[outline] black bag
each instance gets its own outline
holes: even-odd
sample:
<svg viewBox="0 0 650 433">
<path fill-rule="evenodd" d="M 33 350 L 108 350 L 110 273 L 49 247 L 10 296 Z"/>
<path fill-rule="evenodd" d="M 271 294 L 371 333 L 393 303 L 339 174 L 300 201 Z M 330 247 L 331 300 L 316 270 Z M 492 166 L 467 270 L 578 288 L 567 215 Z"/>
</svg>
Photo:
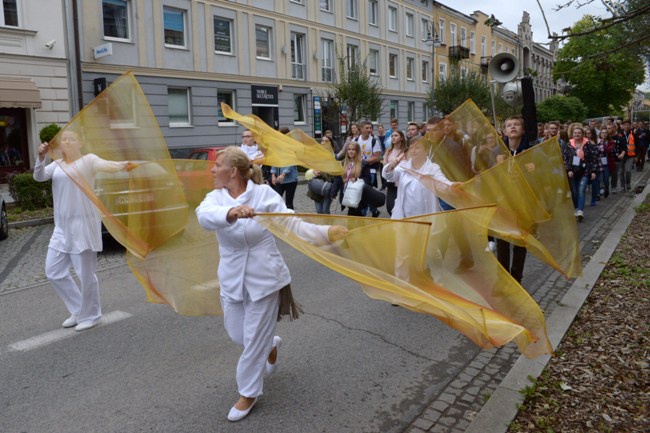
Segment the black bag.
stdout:
<svg viewBox="0 0 650 433">
<path fill-rule="evenodd" d="M 320 178 L 312 178 L 308 183 L 308 189 L 314 194 L 324 197 L 329 196 L 331 191 L 332 183 L 324 180 Z"/>
<path fill-rule="evenodd" d="M 362 201 L 369 205 L 369 206 L 377 208 L 381 207 L 385 204 L 386 198 L 385 194 L 382 192 L 373 188 L 371 185 L 365 184 L 363 189 L 362 196 Z"/>
</svg>

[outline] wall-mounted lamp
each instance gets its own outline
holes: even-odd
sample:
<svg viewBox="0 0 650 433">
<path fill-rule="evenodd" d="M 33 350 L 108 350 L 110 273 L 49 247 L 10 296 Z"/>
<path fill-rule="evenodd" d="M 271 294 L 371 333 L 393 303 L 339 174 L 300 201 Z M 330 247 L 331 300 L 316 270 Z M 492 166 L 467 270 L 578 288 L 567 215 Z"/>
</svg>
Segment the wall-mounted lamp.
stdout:
<svg viewBox="0 0 650 433">
<path fill-rule="evenodd" d="M 55 44 L 56 42 L 56 40 L 52 39 L 54 40 L 52 40 L 45 44 L 45 48 L 46 47 L 51 50 Z"/>
<path fill-rule="evenodd" d="M 315 49 L 315 51 L 313 53 L 312 57 L 315 61 L 319 60 L 318 53 Z"/>
<path fill-rule="evenodd" d="M 285 45 L 281 47 L 281 53 L 285 55 L 287 54 L 287 49 L 286 45 Z"/>
</svg>

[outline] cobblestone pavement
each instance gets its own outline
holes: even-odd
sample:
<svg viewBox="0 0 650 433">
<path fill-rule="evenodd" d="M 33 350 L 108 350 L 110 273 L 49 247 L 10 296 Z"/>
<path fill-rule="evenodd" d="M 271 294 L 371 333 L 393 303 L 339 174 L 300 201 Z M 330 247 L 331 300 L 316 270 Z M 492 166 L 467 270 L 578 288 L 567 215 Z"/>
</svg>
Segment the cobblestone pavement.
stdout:
<svg viewBox="0 0 650 433">
<path fill-rule="evenodd" d="M 404 432 L 410 433 L 420 432 L 445 433 L 463 433 L 520 356 L 514 343 L 501 348 L 488 351 L 476 349 L 462 370 L 424 410 Z M 11 230 L 9 239 L 0 242 L 0 296 L 45 283 L 44 264 L 48 241 L 53 228 L 52 224 L 42 225 Z M 601 200 L 596 207 L 586 207 L 584 221 L 578 224 L 580 243 L 584 266 L 618 220 L 617 218 L 634 198 L 632 193 L 618 193 Z M 523 283 L 548 317 L 573 283 L 529 254 L 526 264 Z M 98 271 L 126 265 L 124 250 L 113 242 L 105 242 L 105 251 L 98 255 Z M 314 213 L 314 202 L 306 197 L 306 184 L 298 185 L 294 202 L 296 213 Z M 645 185 L 650 174 L 650 169 L 640 174 L 634 172 L 633 185 Z M 341 213 L 339 204 L 333 204 L 332 213 Z M 381 217 L 388 217 L 385 209 L 381 208 Z"/>
</svg>

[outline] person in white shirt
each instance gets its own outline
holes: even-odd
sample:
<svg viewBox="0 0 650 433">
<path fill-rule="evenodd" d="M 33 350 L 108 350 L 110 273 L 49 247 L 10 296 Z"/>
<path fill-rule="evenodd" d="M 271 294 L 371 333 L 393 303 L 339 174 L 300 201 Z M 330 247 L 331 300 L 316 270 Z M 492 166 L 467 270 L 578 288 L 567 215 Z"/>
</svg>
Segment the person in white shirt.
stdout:
<svg viewBox="0 0 650 433">
<path fill-rule="evenodd" d="M 247 416 L 263 392 L 264 374 L 275 371 L 278 351 L 282 339 L 274 335 L 279 315 L 289 314 L 281 300 L 290 299 L 290 275 L 271 233 L 253 219 L 256 213 L 293 213 L 285 204 L 281 197 L 269 186 L 262 183 L 261 169 L 256 165 L 237 147 L 228 147 L 218 152 L 216 162 L 212 172 L 216 189 L 209 193 L 196 210 L 199 224 L 207 230 L 214 230 L 218 239 L 220 259 L 217 272 L 219 281 L 225 329 L 232 340 L 244 348 L 237 365 L 236 378 L 240 397 L 228 414 L 229 421 L 238 421 Z M 348 230 L 341 226 L 322 226 L 307 223 L 297 218 L 287 218 L 287 228 L 302 238 L 316 245 L 329 243 L 344 238 Z"/>
<path fill-rule="evenodd" d="M 106 161 L 91 153 L 83 155 L 81 151 L 82 141 L 75 131 L 67 130 L 62 133 L 60 144 L 63 157 L 45 166 L 45 157 L 50 149 L 48 142 L 40 145 L 33 175 L 36 181 L 52 180 L 54 219 L 54 230 L 49 243 L 45 266 L 45 274 L 55 291 L 63 301 L 71 316 L 62 323 L 63 328 L 75 327 L 78 332 L 94 327 L 102 319 L 98 279 L 95 273 L 97 262 L 97 252 L 102 250 L 101 220 L 94 205 L 75 182 L 85 184 L 92 188 L 96 172 L 114 172 L 130 168 L 128 162 L 120 162 Z M 81 284 L 80 289 L 70 275 L 70 266 L 74 267 Z"/>
<path fill-rule="evenodd" d="M 249 129 L 245 129 L 242 135 L 242 143 L 240 147 L 246 154 L 251 161 L 264 157 L 263 153 L 255 142 L 254 140 L 253 133 Z"/>
</svg>

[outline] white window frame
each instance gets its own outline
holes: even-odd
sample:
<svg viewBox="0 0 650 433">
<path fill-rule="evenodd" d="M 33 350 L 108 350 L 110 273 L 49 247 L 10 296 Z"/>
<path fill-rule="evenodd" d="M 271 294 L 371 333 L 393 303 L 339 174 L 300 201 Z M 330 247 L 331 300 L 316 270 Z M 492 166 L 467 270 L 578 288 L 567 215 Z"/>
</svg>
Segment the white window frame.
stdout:
<svg viewBox="0 0 650 433">
<path fill-rule="evenodd" d="M 497 42 L 493 41 L 491 43 L 491 55 L 494 56 L 496 55 L 496 43 Z"/>
<path fill-rule="evenodd" d="M 465 27 L 461 27 L 460 32 L 460 38 L 461 46 L 467 48 L 468 43 L 467 38 L 467 30 Z"/>
<path fill-rule="evenodd" d="M 499 43 L 498 46 L 498 53 L 500 53 L 504 52 L 503 44 L 501 43 Z"/>
<path fill-rule="evenodd" d="M 429 36 L 429 35 L 431 24 L 430 20 L 427 18 L 421 18 L 421 38 L 424 42 Z M 433 33 L 431 36 L 434 37 Z"/>
<path fill-rule="evenodd" d="M 387 16 L 388 24 L 388 30 L 392 32 L 397 32 L 398 30 L 397 7 L 388 5 L 388 10 Z"/>
<path fill-rule="evenodd" d="M 132 129 L 138 127 L 136 121 L 137 117 L 136 106 L 136 97 L 134 93 L 131 93 L 131 104 L 120 103 L 117 109 L 123 112 L 126 105 L 130 108 L 130 112 L 128 116 L 114 119 L 112 115 L 111 106 L 109 106 L 109 120 L 111 129 Z"/>
<path fill-rule="evenodd" d="M 233 126 L 237 123 L 232 119 L 227 118 L 221 114 L 221 102 L 229 103 L 227 101 L 223 101 L 223 98 L 220 98 L 220 95 L 230 94 L 230 103 L 228 104 L 233 110 L 237 111 L 236 102 L 236 90 L 221 90 L 217 89 L 217 120 L 218 126 Z"/>
<path fill-rule="evenodd" d="M 450 46 L 456 46 L 457 42 L 457 24 L 455 23 L 450 23 L 450 43 L 449 41 Z"/>
<path fill-rule="evenodd" d="M 471 31 L 470 32 L 470 53 L 475 54 L 476 52 L 476 36 L 475 32 Z"/>
<path fill-rule="evenodd" d="M 334 0 L 320 0 L 319 2 L 320 6 L 320 10 L 326 12 L 332 12 L 332 1 Z"/>
<path fill-rule="evenodd" d="M 414 81 L 415 67 L 415 59 L 412 57 L 407 57 L 406 62 L 406 79 L 409 81 Z"/>
<path fill-rule="evenodd" d="M 186 87 L 173 87 L 169 86 L 167 90 L 168 96 L 168 106 L 169 126 L 170 128 L 183 127 L 188 127 L 192 126 L 191 105 L 191 99 L 190 88 Z M 172 100 L 170 96 L 172 90 L 184 91 L 186 99 L 187 105 L 187 121 L 173 121 L 170 113 L 171 111 L 170 107 Z"/>
<path fill-rule="evenodd" d="M 438 77 L 441 81 L 446 81 L 447 77 L 447 64 L 445 63 L 439 63 L 438 66 L 439 66 Z"/>
<path fill-rule="evenodd" d="M 377 0 L 369 0 L 368 3 L 368 24 L 374 26 L 378 26 L 379 24 L 379 1 Z"/>
<path fill-rule="evenodd" d="M 359 49 L 358 45 L 348 44 L 346 48 L 347 58 L 347 64 L 348 70 L 352 69 L 353 66 L 356 65 L 357 61 L 359 61 Z"/>
<path fill-rule="evenodd" d="M 346 0 L 346 17 L 350 19 L 357 20 L 358 20 L 358 0 Z"/>
<path fill-rule="evenodd" d="M 293 98 L 294 102 L 294 125 L 305 125 L 307 122 L 307 95 L 303 94 L 294 94 Z M 297 102 L 299 99 L 301 107 L 297 107 Z M 296 117 L 297 112 L 300 117 L 297 121 Z"/>
<path fill-rule="evenodd" d="M 392 78 L 396 79 L 399 72 L 398 67 L 398 55 L 394 53 L 389 53 L 389 59 L 388 64 L 389 62 L 388 73 L 389 77 Z"/>
<path fill-rule="evenodd" d="M 292 70 L 292 78 L 298 80 L 306 80 L 306 36 L 307 35 L 295 32 L 291 32 L 290 51 Z"/>
<path fill-rule="evenodd" d="M 399 114 L 399 101 L 397 100 L 390 100 L 389 105 L 389 107 L 390 119 L 397 118 L 398 118 Z"/>
<path fill-rule="evenodd" d="M 104 21 L 105 21 L 104 10 L 104 3 L 111 4 L 115 6 L 120 6 L 115 4 L 109 0 L 102 0 L 102 26 L 103 38 L 106 40 L 127 41 L 131 41 L 131 0 L 123 0 L 125 4 L 126 10 L 121 18 L 124 18 L 126 21 L 126 26 L 125 26 L 127 35 L 125 37 L 106 35 L 105 31 L 106 29 Z M 2 10 L 0 10 L 0 25 L 4 25 L 4 0 L 0 0 L 3 6 Z"/>
<path fill-rule="evenodd" d="M 321 80 L 324 82 L 330 82 L 330 83 L 334 81 L 334 41 L 332 40 L 323 38 L 321 41 Z"/>
<path fill-rule="evenodd" d="M 482 57 L 486 57 L 487 55 L 487 40 L 485 36 L 482 36 L 481 39 L 481 47 Z"/>
<path fill-rule="evenodd" d="M 442 45 L 446 44 L 446 21 L 443 19 L 439 19 L 439 23 L 438 28 L 440 41 Z"/>
<path fill-rule="evenodd" d="M 0 0 L 0 4 L 3 8 L 0 8 L 0 26 L 12 28 L 20 28 L 22 24 L 21 15 L 21 0 L 16 0 L 16 25 L 7 24 L 7 18 L 5 14 L 4 0 Z"/>
<path fill-rule="evenodd" d="M 406 11 L 405 16 L 405 32 L 406 36 L 413 37 L 414 35 L 414 14 Z"/>
<path fill-rule="evenodd" d="M 305 6 L 304 5 L 304 0 L 289 0 L 290 3 L 294 3 L 297 4 Z"/>
<path fill-rule="evenodd" d="M 172 13 L 180 13 L 182 16 L 183 28 L 182 33 L 183 41 L 182 45 L 172 43 L 168 43 L 165 39 L 164 34 L 163 35 L 165 42 L 165 47 L 172 48 L 188 48 L 188 36 L 187 27 L 188 29 L 187 20 L 187 10 L 167 6 L 163 6 L 163 33 L 167 30 L 165 26 L 164 18 L 165 12 Z"/>
<path fill-rule="evenodd" d="M 272 45 L 273 31 L 272 27 L 267 26 L 260 24 L 256 24 L 255 27 L 256 59 L 267 60 L 272 60 Z M 260 55 L 258 52 L 258 46 L 261 39 L 258 39 L 258 34 L 259 30 L 265 32 L 267 36 L 266 43 L 266 48 L 268 52 L 268 56 Z"/>
<path fill-rule="evenodd" d="M 214 29 L 216 21 L 218 20 L 224 22 L 228 24 L 228 28 L 229 42 L 230 47 L 228 51 L 218 50 L 216 46 L 216 42 L 217 41 L 213 40 L 214 48 L 214 52 L 218 54 L 222 54 L 235 55 L 234 39 L 235 41 L 234 34 L 234 20 L 232 19 L 216 15 L 213 15 L 213 39 L 216 39 L 217 35 Z"/>
<path fill-rule="evenodd" d="M 421 79 L 423 83 L 428 83 L 429 81 L 429 76 L 430 64 L 428 60 L 422 60 L 421 63 Z"/>
<path fill-rule="evenodd" d="M 368 61 L 368 70 L 370 74 L 374 76 L 378 75 L 379 61 L 379 50 L 375 49 L 371 49 L 369 50 Z"/>
</svg>

